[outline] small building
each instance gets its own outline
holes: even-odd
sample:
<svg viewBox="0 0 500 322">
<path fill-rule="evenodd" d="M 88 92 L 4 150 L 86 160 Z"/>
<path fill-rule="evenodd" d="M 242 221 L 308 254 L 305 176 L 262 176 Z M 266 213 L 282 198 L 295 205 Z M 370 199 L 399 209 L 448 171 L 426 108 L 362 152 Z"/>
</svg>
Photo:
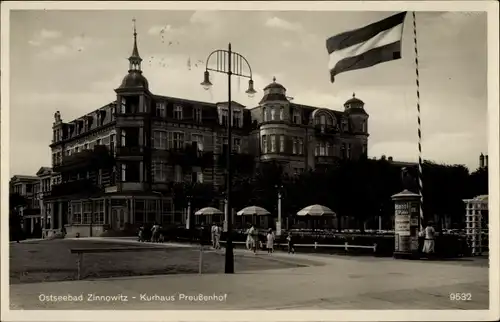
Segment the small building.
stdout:
<svg viewBox="0 0 500 322">
<path fill-rule="evenodd" d="M 465 220 L 466 226 L 466 233 L 469 245 L 472 251 L 472 255 L 481 255 L 483 251 L 485 245 L 483 245 L 483 234 L 488 228 L 488 195 L 483 195 L 470 199 L 463 200 L 466 205 L 466 216 Z"/>
</svg>

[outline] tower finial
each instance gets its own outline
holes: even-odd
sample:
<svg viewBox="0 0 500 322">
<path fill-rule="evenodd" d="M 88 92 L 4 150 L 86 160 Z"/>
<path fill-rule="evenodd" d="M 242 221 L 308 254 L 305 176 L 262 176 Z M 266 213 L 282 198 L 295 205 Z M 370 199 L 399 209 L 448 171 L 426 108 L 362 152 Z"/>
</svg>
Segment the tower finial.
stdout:
<svg viewBox="0 0 500 322">
<path fill-rule="evenodd" d="M 355 98 L 355 93 L 353 91 L 352 97 Z"/>
<path fill-rule="evenodd" d="M 134 37 L 138 36 L 137 35 L 136 28 L 136 19 L 134 18 L 132 19 L 134 31 Z"/>
<path fill-rule="evenodd" d="M 277 77 L 273 76 L 273 82 L 276 82 L 276 78 Z"/>
</svg>

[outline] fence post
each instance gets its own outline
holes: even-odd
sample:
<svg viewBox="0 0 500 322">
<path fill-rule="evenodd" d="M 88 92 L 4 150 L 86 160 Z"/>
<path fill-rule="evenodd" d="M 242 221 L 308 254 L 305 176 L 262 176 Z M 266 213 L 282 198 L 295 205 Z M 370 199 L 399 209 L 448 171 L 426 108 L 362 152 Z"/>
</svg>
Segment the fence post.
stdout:
<svg viewBox="0 0 500 322">
<path fill-rule="evenodd" d="M 83 256 L 83 253 L 78 253 L 77 262 L 77 280 L 80 280 L 82 275 Z"/>
<path fill-rule="evenodd" d="M 314 244 L 314 248 L 316 251 L 318 243 L 315 241 Z"/>
<path fill-rule="evenodd" d="M 346 240 L 345 245 L 345 250 L 347 253 L 348 249 L 348 243 Z"/>
</svg>

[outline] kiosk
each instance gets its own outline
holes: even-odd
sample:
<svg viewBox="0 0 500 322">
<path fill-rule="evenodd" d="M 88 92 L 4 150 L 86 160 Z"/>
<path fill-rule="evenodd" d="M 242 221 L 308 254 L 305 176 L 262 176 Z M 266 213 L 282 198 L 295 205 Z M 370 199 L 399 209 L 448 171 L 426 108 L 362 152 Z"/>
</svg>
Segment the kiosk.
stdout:
<svg viewBox="0 0 500 322">
<path fill-rule="evenodd" d="M 395 241 L 394 253 L 393 254 L 395 258 L 419 258 L 419 222 L 420 196 L 408 190 L 405 190 L 392 196 L 395 212 L 394 217 L 395 223 L 394 227 Z"/>
</svg>

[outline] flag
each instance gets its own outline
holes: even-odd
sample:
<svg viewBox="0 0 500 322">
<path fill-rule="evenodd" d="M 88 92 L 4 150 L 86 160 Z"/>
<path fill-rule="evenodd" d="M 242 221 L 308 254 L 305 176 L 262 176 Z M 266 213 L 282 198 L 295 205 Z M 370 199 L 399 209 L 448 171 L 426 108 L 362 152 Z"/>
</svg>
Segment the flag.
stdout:
<svg viewBox="0 0 500 322">
<path fill-rule="evenodd" d="M 401 43 L 404 21 L 407 12 L 402 12 L 382 20 L 361 28 L 354 30 L 345 32 L 331 37 L 326 41 L 326 45 L 329 56 L 329 65 L 331 80 L 333 84 L 336 75 L 340 73 L 370 67 L 382 63 L 402 58 L 401 57 Z"/>
</svg>

